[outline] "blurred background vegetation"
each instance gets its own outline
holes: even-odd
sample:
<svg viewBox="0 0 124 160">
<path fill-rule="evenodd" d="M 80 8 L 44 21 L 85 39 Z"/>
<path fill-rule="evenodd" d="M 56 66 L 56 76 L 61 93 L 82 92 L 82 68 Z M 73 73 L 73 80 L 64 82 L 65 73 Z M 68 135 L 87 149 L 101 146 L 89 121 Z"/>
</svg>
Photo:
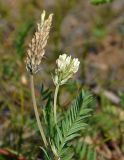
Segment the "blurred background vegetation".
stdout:
<svg viewBox="0 0 124 160">
<path fill-rule="evenodd" d="M 24 61 L 28 44 L 36 28 L 36 24 L 39 20 L 41 12 L 44 8 L 49 13 L 53 12 L 54 14 L 53 22 L 44 60 L 43 59 L 41 69 L 35 80 L 37 100 L 40 109 L 43 105 L 44 101 L 41 90 L 43 94 L 43 83 L 45 89 L 49 88 L 52 92 L 55 89 L 50 75 L 55 67 L 55 61 L 59 54 L 66 53 L 78 58 L 81 61 L 80 70 L 76 76 L 77 81 L 71 80 L 65 87 L 61 89 L 61 93 L 59 97 L 59 105 L 63 104 L 65 108 L 75 96 L 79 88 L 90 89 L 96 98 L 97 101 L 95 110 L 94 117 L 91 121 L 91 128 L 89 131 L 89 136 L 85 137 L 86 142 L 93 145 L 96 149 L 99 160 L 124 160 L 124 0 L 103 1 L 107 4 L 100 4 L 100 0 L 17 0 L 0 0 L 0 156 L 0 160 L 5 158 L 2 156 L 3 148 L 5 148 L 15 155 L 21 154 L 29 160 L 39 159 L 40 160 L 42 156 L 41 150 L 37 147 L 41 145 L 40 136 L 37 127 L 33 111 L 30 92 L 30 86 L 27 72 L 26 71 Z"/>
</svg>

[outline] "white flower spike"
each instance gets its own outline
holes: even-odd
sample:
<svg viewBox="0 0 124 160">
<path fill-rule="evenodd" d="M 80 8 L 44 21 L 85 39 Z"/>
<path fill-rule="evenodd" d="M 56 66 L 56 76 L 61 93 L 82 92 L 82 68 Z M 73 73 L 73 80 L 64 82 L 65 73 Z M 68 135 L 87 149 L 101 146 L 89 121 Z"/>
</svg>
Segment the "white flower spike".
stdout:
<svg viewBox="0 0 124 160">
<path fill-rule="evenodd" d="M 67 56 L 66 54 L 62 54 L 62 56 L 61 54 L 57 60 L 56 59 L 57 69 L 55 71 L 55 75 L 53 79 L 55 85 L 62 85 L 66 83 L 68 79 L 70 79 L 73 75 L 75 73 L 78 71 L 80 62 L 79 62 L 78 58 L 73 58 L 72 60 L 71 56 Z"/>
</svg>

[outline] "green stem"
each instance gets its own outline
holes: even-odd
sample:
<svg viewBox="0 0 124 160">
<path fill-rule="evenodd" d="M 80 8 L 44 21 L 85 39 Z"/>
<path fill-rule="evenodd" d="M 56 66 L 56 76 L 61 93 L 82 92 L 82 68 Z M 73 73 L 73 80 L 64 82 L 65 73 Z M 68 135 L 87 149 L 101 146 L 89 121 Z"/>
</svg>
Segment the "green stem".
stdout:
<svg viewBox="0 0 124 160">
<path fill-rule="evenodd" d="M 57 98 L 59 87 L 59 85 L 57 85 L 55 89 L 54 100 L 54 120 L 56 125 L 57 121 L 57 113 L 56 115 L 57 107 Z"/>
<path fill-rule="evenodd" d="M 47 147 L 47 141 L 44 133 L 43 128 L 41 124 L 38 111 L 36 101 L 34 87 L 34 80 L 33 75 L 30 76 L 31 84 L 31 91 L 33 104 L 35 115 L 37 122 L 40 133 L 44 143 L 45 147 Z"/>
</svg>

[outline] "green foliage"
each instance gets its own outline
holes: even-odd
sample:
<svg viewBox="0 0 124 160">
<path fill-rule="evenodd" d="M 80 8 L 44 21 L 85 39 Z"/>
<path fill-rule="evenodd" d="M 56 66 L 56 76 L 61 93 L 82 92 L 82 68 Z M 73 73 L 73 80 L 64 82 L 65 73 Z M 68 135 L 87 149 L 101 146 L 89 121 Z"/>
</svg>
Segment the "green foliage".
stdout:
<svg viewBox="0 0 124 160">
<path fill-rule="evenodd" d="M 103 25 L 96 25 L 93 29 L 93 33 L 95 37 L 100 38 L 101 38 L 105 37 L 106 33 L 106 30 Z"/>
<path fill-rule="evenodd" d="M 7 160 L 8 158 L 8 157 L 4 155 L 0 155 L 0 160 Z M 10 158 L 10 160 L 11 160 L 11 159 Z M 13 158 L 13 160 L 14 160 L 14 159 Z"/>
<path fill-rule="evenodd" d="M 45 160 L 51 160 L 51 159 L 48 154 L 46 150 L 42 147 L 40 147 L 44 154 L 44 156 Z"/>
<path fill-rule="evenodd" d="M 89 160 L 94 157 L 94 159 L 92 160 L 95 160 L 95 152 L 88 144 L 87 148 L 84 144 L 81 148 L 80 146 L 80 151 L 73 151 L 78 147 L 74 145 L 76 143 L 73 143 L 74 139 L 79 137 L 81 132 L 79 131 L 85 131 L 87 134 L 86 129 L 88 126 L 89 118 L 91 117 L 93 108 L 91 108 L 92 103 L 93 105 L 93 100 L 92 95 L 87 92 L 82 91 L 72 103 L 68 110 L 67 111 L 63 116 L 58 116 L 58 122 L 59 123 L 55 124 L 54 119 L 52 101 L 51 95 L 49 90 L 44 88 L 42 84 L 41 93 L 42 95 L 43 93 L 43 100 L 45 96 L 47 101 L 43 111 L 44 112 L 44 116 L 46 127 L 46 131 L 47 139 L 49 139 L 49 145 L 46 149 L 42 147 L 41 148 L 44 153 L 44 156 L 45 160 L 52 160 L 55 158 L 60 158 L 63 160 L 71 160 L 72 158 L 79 157 L 80 152 L 82 152 L 82 150 L 84 151 L 84 155 L 87 156 L 88 160 Z"/>
<path fill-rule="evenodd" d="M 87 92 L 82 91 L 80 94 L 72 104 L 68 111 L 67 112 L 64 116 L 62 120 L 59 121 L 55 128 L 55 132 L 52 142 L 52 149 L 54 153 L 58 157 L 62 159 L 63 160 L 68 160 L 72 158 L 73 156 L 73 151 L 71 146 L 70 145 L 70 141 L 71 141 L 77 137 L 81 136 L 80 135 L 79 131 L 84 130 L 85 130 L 88 124 L 87 121 L 91 115 L 91 113 L 92 109 L 88 107 L 90 106 L 89 105 L 92 101 L 92 96 Z"/>
<path fill-rule="evenodd" d="M 123 133 L 124 129 L 124 125 L 123 121 L 124 123 L 123 113 L 124 115 L 123 111 L 123 107 L 119 107 L 118 105 L 118 107 L 110 103 L 107 98 L 103 95 L 101 95 L 101 111 L 97 113 L 97 116 L 96 114 L 93 120 L 92 118 L 93 123 L 92 123 L 95 129 L 94 130 L 94 134 L 96 130 L 97 134 L 102 132 L 102 135 L 104 135 L 104 140 L 102 141 L 114 140 L 114 141 L 118 139 L 119 139 L 123 138 L 121 136 Z"/>
<path fill-rule="evenodd" d="M 81 142 L 79 141 L 75 146 L 75 152 L 76 158 L 74 159 L 82 160 L 86 160 L 84 159 L 89 160 L 96 160 L 96 153 L 95 149 L 86 143 L 85 142 Z"/>
<path fill-rule="evenodd" d="M 0 78 L 2 78 L 1 81 L 4 80 L 11 80 L 9 79 L 13 80 L 11 79 L 16 80 L 17 80 L 19 76 L 19 70 L 17 62 L 16 63 L 13 57 L 12 58 L 6 57 L 3 58 L 1 58 L 0 63 L 1 72 L 0 73 Z M 16 70 L 18 72 L 15 72 L 15 68 Z M 15 57 L 16 59 L 16 55 L 14 55 Z"/>
<path fill-rule="evenodd" d="M 124 107 L 124 93 L 119 93 L 121 106 Z"/>
<path fill-rule="evenodd" d="M 90 0 L 92 4 L 96 5 L 108 3 L 112 2 L 114 0 Z"/>
<path fill-rule="evenodd" d="M 47 133 L 47 137 L 50 138 L 48 137 L 52 137 L 53 133 L 54 125 L 53 110 L 52 105 L 50 97 L 47 101 L 47 103 L 44 110 L 44 117 L 47 129 L 46 131 Z"/>
<path fill-rule="evenodd" d="M 46 101 L 45 108 L 44 106 L 43 113 L 45 122 L 47 130 L 46 130 L 48 138 L 50 137 L 48 136 L 51 136 L 53 132 L 54 124 L 53 117 L 52 102 L 52 98 L 51 94 L 52 94 L 50 90 L 49 89 L 45 89 L 43 83 L 40 90 L 42 101 Z"/>
<path fill-rule="evenodd" d="M 25 51 L 25 47 L 24 46 L 25 40 L 27 36 L 27 35 L 31 28 L 33 24 L 32 21 L 27 21 L 26 23 L 22 24 L 18 31 L 16 38 L 15 45 L 16 51 L 18 55 L 22 58 L 24 55 Z"/>
<path fill-rule="evenodd" d="M 45 89 L 43 85 L 43 83 L 41 86 L 40 93 L 42 97 L 42 100 L 46 100 L 51 99 L 51 91 L 49 89 Z"/>
<path fill-rule="evenodd" d="M 87 160 L 96 160 L 96 153 L 93 149 L 89 147 L 87 155 Z"/>
</svg>

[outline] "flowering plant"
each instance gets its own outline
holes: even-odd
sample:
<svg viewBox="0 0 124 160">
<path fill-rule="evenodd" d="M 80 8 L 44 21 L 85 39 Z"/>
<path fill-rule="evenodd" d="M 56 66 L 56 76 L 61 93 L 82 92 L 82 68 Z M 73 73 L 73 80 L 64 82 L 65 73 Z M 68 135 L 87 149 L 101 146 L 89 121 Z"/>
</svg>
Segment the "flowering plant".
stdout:
<svg viewBox="0 0 124 160">
<path fill-rule="evenodd" d="M 75 157 L 73 147 L 75 146 L 71 142 L 80 137 L 80 132 L 86 130 L 88 123 L 88 119 L 90 118 L 92 110 L 91 106 L 92 102 L 92 97 L 89 93 L 82 90 L 75 100 L 71 104 L 68 108 L 69 108 L 66 112 L 62 113 L 63 112 L 57 113 L 61 108 L 58 110 L 57 100 L 57 96 L 59 91 L 59 87 L 64 84 L 78 71 L 80 62 L 79 62 L 78 58 L 73 58 L 64 54 L 60 55 L 58 59 L 56 60 L 57 68 L 56 68 L 52 78 L 55 85 L 54 101 L 51 97 L 51 93 L 46 93 L 49 91 L 41 91 L 47 95 L 45 98 L 47 102 L 46 106 L 42 110 L 44 116 L 42 123 L 41 123 L 37 105 L 36 103 L 34 85 L 34 74 L 38 72 L 40 63 L 43 56 L 45 52 L 45 48 L 49 34 L 50 29 L 52 20 L 52 14 L 49 15 L 48 19 L 45 20 L 45 11 L 42 12 L 41 19 L 41 23 L 38 24 L 38 30 L 35 34 L 30 44 L 29 43 L 29 48 L 27 52 L 26 65 L 27 70 L 30 74 L 31 82 L 31 88 L 32 98 L 34 109 L 35 114 L 38 126 L 43 142 L 43 144 L 41 148 L 44 152 L 44 159 L 49 160 L 70 160 Z M 95 160 L 95 152 L 92 152 L 92 160 Z M 79 155 L 80 159 L 83 157 Z M 61 117 L 57 116 L 61 114 Z"/>
</svg>

